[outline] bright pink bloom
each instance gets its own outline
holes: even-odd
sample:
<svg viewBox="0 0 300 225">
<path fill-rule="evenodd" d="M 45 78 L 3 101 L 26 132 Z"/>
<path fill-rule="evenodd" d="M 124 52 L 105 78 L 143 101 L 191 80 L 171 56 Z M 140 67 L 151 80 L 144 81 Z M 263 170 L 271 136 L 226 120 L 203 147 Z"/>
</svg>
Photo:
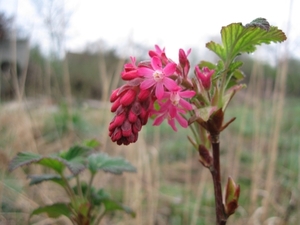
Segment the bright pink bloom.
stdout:
<svg viewBox="0 0 300 225">
<path fill-rule="evenodd" d="M 179 108 L 181 108 L 185 110 L 190 110 L 192 109 L 192 105 L 187 101 L 183 98 L 191 98 L 195 95 L 195 91 L 188 90 L 182 91 L 181 88 L 178 88 L 177 90 L 170 92 L 166 92 L 164 96 L 164 97 L 169 98 L 170 102 L 175 106 Z"/>
<path fill-rule="evenodd" d="M 147 122 L 150 115 L 155 115 L 154 125 L 160 125 L 164 119 L 167 119 L 170 126 L 176 131 L 176 121 L 183 127 L 188 127 L 188 122 L 183 116 L 187 111 L 192 109 L 192 105 L 185 98 L 192 98 L 196 92 L 189 90 L 184 90 L 179 86 L 183 80 L 188 81 L 188 73 L 190 68 L 190 64 L 187 58 L 191 51 L 190 49 L 186 52 L 181 49 L 179 51 L 179 65 L 166 57 L 165 50 L 156 45 L 154 50 L 149 51 L 150 60 L 137 63 L 135 58 L 131 56 L 131 62 L 125 64 L 121 76 L 123 80 L 127 81 L 124 85 L 113 91 L 110 100 L 112 104 L 111 111 L 116 114 L 109 125 L 109 135 L 112 141 L 120 145 L 127 145 L 137 141 L 139 132 Z M 153 104 L 156 100 L 159 106 L 159 110 L 155 109 Z"/>
<path fill-rule="evenodd" d="M 185 128 L 188 126 L 188 122 L 180 115 L 180 113 L 184 113 L 185 111 L 181 109 L 177 109 L 177 108 L 171 105 L 169 105 L 169 109 L 164 112 L 161 114 L 156 118 L 155 119 L 153 125 L 158 126 L 156 125 L 160 125 L 163 121 L 163 120 L 167 118 L 168 122 L 168 123 L 172 128 L 175 131 L 177 131 L 177 126 L 176 128 L 175 120 L 177 120 L 180 125 Z M 168 112 L 173 110 L 174 112 L 174 116 L 172 117 L 170 116 L 170 112 Z"/>
<path fill-rule="evenodd" d="M 202 68 L 202 72 L 198 66 L 196 66 L 195 69 L 195 73 L 197 77 L 200 81 L 205 90 L 209 90 L 211 85 L 211 78 L 215 71 L 213 70 L 208 69 L 210 68 L 204 67 Z"/>
<path fill-rule="evenodd" d="M 138 69 L 138 74 L 144 76 L 145 80 L 141 82 L 140 88 L 143 90 L 148 89 L 154 86 L 155 88 L 155 95 L 157 99 L 161 99 L 163 97 L 165 90 L 164 88 L 171 91 L 177 88 L 178 85 L 175 81 L 168 77 L 169 76 L 174 74 L 177 65 L 174 63 L 168 63 L 163 69 L 161 61 L 157 56 L 153 56 L 151 60 L 151 64 L 152 68 L 142 67 Z"/>
<path fill-rule="evenodd" d="M 165 92 L 164 97 L 168 99 L 165 101 L 160 101 L 159 103 L 161 106 L 160 110 L 156 113 L 160 114 L 155 118 L 153 125 L 160 125 L 164 119 L 168 118 L 168 124 L 172 127 L 174 131 L 178 131 L 177 130 L 175 123 L 175 119 L 182 127 L 186 128 L 188 126 L 188 122 L 183 118 L 181 114 L 185 114 L 186 112 L 187 111 L 192 109 L 192 105 L 187 101 L 182 98 L 190 98 L 194 96 L 196 92 L 187 90 L 188 91 L 181 91 L 181 89 L 178 89 L 178 90 L 170 92 Z"/>
</svg>

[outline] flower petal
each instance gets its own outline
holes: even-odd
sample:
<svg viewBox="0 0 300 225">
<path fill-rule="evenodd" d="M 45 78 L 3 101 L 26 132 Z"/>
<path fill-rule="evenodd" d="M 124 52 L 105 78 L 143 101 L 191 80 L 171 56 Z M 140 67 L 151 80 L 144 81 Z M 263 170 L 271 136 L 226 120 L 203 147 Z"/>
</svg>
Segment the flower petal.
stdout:
<svg viewBox="0 0 300 225">
<path fill-rule="evenodd" d="M 179 114 L 177 114 L 176 119 L 181 126 L 185 128 L 188 127 L 188 122 Z"/>
<path fill-rule="evenodd" d="M 155 84 L 157 83 L 152 79 L 147 79 L 143 81 L 140 86 L 141 90 L 143 90 L 147 89 L 151 87 Z"/>
<path fill-rule="evenodd" d="M 140 67 L 137 72 L 139 76 L 140 75 L 146 77 L 153 77 L 154 70 L 153 70 L 149 68 L 144 67 Z"/>
<path fill-rule="evenodd" d="M 173 80 L 171 78 L 165 77 L 163 81 L 163 83 L 168 90 L 171 91 L 176 90 L 178 87 L 177 83 Z"/>
<path fill-rule="evenodd" d="M 175 118 L 177 114 L 177 108 L 173 105 L 171 105 L 169 109 L 169 114 L 171 118 Z"/>
<path fill-rule="evenodd" d="M 195 91 L 191 91 L 187 90 L 188 91 L 183 91 L 179 92 L 179 95 L 184 98 L 189 98 L 193 97 L 196 93 Z"/>
<path fill-rule="evenodd" d="M 163 71 L 167 77 L 168 76 L 174 74 L 175 71 L 177 66 L 176 63 L 169 63 L 164 67 Z"/>
<path fill-rule="evenodd" d="M 174 119 L 170 119 L 169 118 L 168 123 L 172 128 L 174 131 L 178 131 L 177 130 L 175 123 L 175 120 Z"/>
<path fill-rule="evenodd" d="M 166 116 L 167 115 L 163 114 L 159 116 L 154 119 L 153 125 L 156 126 L 160 125 L 162 123 Z"/>
<path fill-rule="evenodd" d="M 156 56 L 154 56 L 151 61 L 151 64 L 154 70 L 158 70 L 161 71 L 162 69 L 162 64 L 160 58 L 159 58 Z"/>
<path fill-rule="evenodd" d="M 162 99 L 162 98 L 164 94 L 164 88 L 162 83 L 157 83 L 155 93 L 155 97 L 156 95 L 157 99 L 160 99 L 158 100 Z"/>
<path fill-rule="evenodd" d="M 185 109 L 187 110 L 191 110 L 192 109 L 192 105 L 187 101 L 183 99 L 180 99 L 179 104 L 181 106 Z"/>
</svg>

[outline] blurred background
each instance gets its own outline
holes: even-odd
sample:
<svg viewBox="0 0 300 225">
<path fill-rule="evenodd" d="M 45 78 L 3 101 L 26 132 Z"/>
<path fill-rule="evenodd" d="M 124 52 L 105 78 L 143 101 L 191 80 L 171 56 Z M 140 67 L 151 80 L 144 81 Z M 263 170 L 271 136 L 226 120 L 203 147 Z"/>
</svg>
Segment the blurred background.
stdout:
<svg viewBox="0 0 300 225">
<path fill-rule="evenodd" d="M 186 1 L 132 0 L 123 1 L 61 0 L 0 0 L 0 203 L 0 224 L 24 224 L 32 210 L 38 206 L 48 204 L 64 198 L 63 190 L 43 184 L 29 188 L 27 177 L 28 173 L 40 173 L 40 168 L 34 167 L 29 170 L 18 170 L 11 173 L 7 172 L 8 163 L 17 152 L 29 151 L 47 154 L 65 149 L 86 139 L 97 138 L 102 144 L 100 150 L 114 156 L 123 156 L 137 167 L 138 173 L 120 176 L 101 174 L 94 184 L 99 187 L 106 187 L 112 195 L 134 209 L 138 215 L 134 219 L 120 213 L 109 216 L 102 224 L 137 225 L 202 225 L 213 224 L 215 220 L 213 188 L 209 171 L 198 162 L 198 156 L 186 138 L 190 131 L 182 129 L 175 133 L 165 124 L 159 127 L 152 127 L 151 122 L 144 127 L 138 142 L 129 146 L 118 146 L 110 141 L 107 130 L 108 125 L 113 116 L 110 112 L 109 96 L 112 90 L 121 84 L 120 73 L 129 56 L 133 55 L 142 60 L 147 58 L 148 51 L 156 44 L 166 48 L 167 56 L 177 62 L 179 48 L 187 49 L 192 48 L 190 59 L 193 68 L 200 60 L 210 60 L 217 63 L 218 58 L 205 48 L 205 43 L 211 40 L 219 41 L 221 27 L 234 22 L 248 23 L 258 17 L 266 18 L 272 26 L 277 26 L 285 32 L 288 38 L 284 43 L 259 46 L 254 54 L 240 56 L 248 88 L 237 93 L 226 113 L 226 119 L 237 117 L 236 121 L 221 135 L 221 159 L 223 187 L 229 175 L 241 185 L 240 205 L 236 213 L 230 217 L 228 224 L 244 225 L 299 224 L 300 158 L 300 56 L 299 1 L 265 0 L 240 1 L 234 0 Z M 32 224 L 70 224 L 63 218 L 52 220 L 37 215 L 32 220 Z"/>
</svg>

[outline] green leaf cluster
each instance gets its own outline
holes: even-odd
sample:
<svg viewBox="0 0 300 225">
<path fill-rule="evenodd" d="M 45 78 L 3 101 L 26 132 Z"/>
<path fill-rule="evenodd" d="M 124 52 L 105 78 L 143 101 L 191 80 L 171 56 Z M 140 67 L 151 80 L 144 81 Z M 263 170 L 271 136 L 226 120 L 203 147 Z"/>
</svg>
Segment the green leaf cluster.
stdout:
<svg viewBox="0 0 300 225">
<path fill-rule="evenodd" d="M 136 172 L 136 168 L 129 162 L 125 159 L 120 157 L 112 157 L 107 154 L 103 152 L 95 153 L 91 147 L 84 145 L 76 145 L 71 147 L 66 151 L 59 152 L 59 153 L 48 156 L 43 156 L 39 154 L 28 152 L 21 152 L 16 155 L 11 161 L 9 165 L 9 171 L 12 171 L 19 167 L 23 166 L 27 166 L 33 164 L 37 164 L 52 169 L 57 173 L 61 175 L 64 171 L 67 167 L 74 177 L 87 168 L 93 175 L 99 171 L 103 170 L 102 171 L 120 175 L 124 172 Z M 45 180 L 57 179 L 59 175 L 53 175 L 45 174 Z M 29 178 L 37 179 L 39 183 L 43 180 L 41 176 L 29 176 Z M 94 141 L 88 141 L 90 142 L 85 142 L 87 145 L 96 146 Z"/>
<path fill-rule="evenodd" d="M 233 23 L 221 28 L 221 43 L 217 43 L 213 41 L 208 42 L 206 46 L 209 50 L 213 51 L 220 59 L 216 65 L 205 61 L 200 62 L 199 66 L 200 68 L 207 67 L 216 71 L 213 76 L 214 87 L 218 87 L 213 94 L 215 95 L 213 99 L 217 99 L 217 106 L 225 109 L 228 103 L 236 91 L 243 87 L 237 84 L 244 79 L 245 75 L 240 69 L 243 63 L 235 58 L 243 53 L 251 53 L 255 51 L 257 46 L 262 44 L 266 44 L 282 42 L 286 40 L 286 36 L 283 31 L 274 26 L 271 26 L 265 18 L 257 18 L 245 26 L 240 23 Z M 224 100 L 223 97 L 227 94 L 224 92 L 230 89 L 230 92 Z"/>
<path fill-rule="evenodd" d="M 9 170 L 12 171 L 20 167 L 35 164 L 40 165 L 53 171 L 53 173 L 42 174 L 38 175 L 34 174 L 27 175 L 30 180 L 30 185 L 36 185 L 46 181 L 50 181 L 55 183 L 64 188 L 70 199 L 70 202 L 62 203 L 61 202 L 50 205 L 39 207 L 32 212 L 30 217 L 44 213 L 49 217 L 54 218 L 61 216 L 66 216 L 77 224 L 98 224 L 104 215 L 109 212 L 116 210 L 120 210 L 132 216 L 136 216 L 133 210 L 116 201 L 112 198 L 102 189 L 96 190 L 92 185 L 93 179 L 97 172 L 102 171 L 119 175 L 125 172 L 136 172 L 136 168 L 124 158 L 118 157 L 112 157 L 103 152 L 97 152 L 93 149 L 100 144 L 95 140 L 89 140 L 80 145 L 75 145 L 64 151 L 46 156 L 29 152 L 20 152 L 12 159 L 9 166 Z M 90 180 L 88 184 L 80 180 L 80 173 L 87 169 L 90 173 Z M 69 180 L 76 178 L 76 185 L 73 187 L 70 186 Z M 98 213 L 102 210 L 102 214 Z"/>
<path fill-rule="evenodd" d="M 250 23 L 244 26 L 240 23 L 233 23 L 227 26 L 221 28 L 221 34 L 222 44 L 219 44 L 212 41 L 206 44 L 206 47 L 215 53 L 225 62 L 230 62 L 237 56 L 242 53 L 251 53 L 256 50 L 256 46 L 264 43 L 267 44 L 279 42 L 286 40 L 286 37 L 284 33 L 276 27 L 270 26 L 267 20 L 262 18 L 257 18 Z"/>
</svg>

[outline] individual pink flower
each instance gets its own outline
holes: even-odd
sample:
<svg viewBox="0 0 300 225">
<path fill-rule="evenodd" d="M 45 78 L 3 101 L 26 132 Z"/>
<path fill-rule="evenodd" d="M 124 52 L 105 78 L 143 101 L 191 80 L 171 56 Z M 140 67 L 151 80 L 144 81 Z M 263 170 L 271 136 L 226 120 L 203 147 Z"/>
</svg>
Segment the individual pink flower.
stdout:
<svg viewBox="0 0 300 225">
<path fill-rule="evenodd" d="M 155 95 L 157 99 L 161 99 L 163 96 L 165 92 L 165 88 L 171 91 L 177 88 L 177 83 L 169 77 L 169 76 L 174 74 L 177 65 L 174 63 L 168 63 L 163 69 L 161 61 L 157 56 L 153 56 L 151 60 L 151 64 L 152 68 L 142 67 L 141 66 L 138 70 L 138 74 L 143 76 L 145 79 L 141 83 L 140 88 L 143 90 L 153 87 L 155 88 Z"/>
<path fill-rule="evenodd" d="M 169 106 L 169 109 L 168 109 L 161 114 L 156 118 L 155 119 L 153 125 L 158 126 L 156 125 L 160 125 L 163 121 L 163 120 L 167 118 L 168 123 L 172 128 L 175 131 L 177 131 L 177 129 L 175 121 L 177 121 L 181 126 L 185 128 L 188 126 L 188 122 L 182 117 L 180 113 L 184 113 L 185 111 L 181 109 L 177 109 L 177 108 L 171 105 L 167 105 Z M 172 111 L 173 109 L 174 115 L 172 118 L 170 115 L 170 111 Z"/>
<path fill-rule="evenodd" d="M 205 90 L 209 91 L 211 84 L 211 78 L 214 72 L 216 71 L 212 70 L 208 69 L 210 68 L 204 67 L 203 67 L 201 71 L 197 65 L 195 68 L 195 73 L 197 77 L 200 81 Z"/>
<path fill-rule="evenodd" d="M 165 92 L 163 100 L 159 102 L 159 103 L 161 107 L 159 111 L 157 112 L 158 116 L 155 119 L 153 125 L 160 125 L 164 119 L 168 119 L 168 124 L 171 126 L 174 131 L 178 131 L 175 124 L 176 120 L 182 127 L 186 128 L 188 125 L 187 119 L 183 118 L 181 114 L 185 114 L 186 112 L 187 111 L 192 109 L 192 105 L 187 101 L 183 98 L 191 98 L 196 94 L 194 93 L 196 92 L 187 90 L 188 91 L 181 91 L 181 87 L 178 90 L 170 92 Z M 164 98 L 168 99 L 166 101 L 162 101 L 166 99 Z"/>
<path fill-rule="evenodd" d="M 185 110 L 190 110 L 192 109 L 192 105 L 187 101 L 183 98 L 187 98 L 190 99 L 195 95 L 195 91 L 189 90 L 185 90 L 183 91 L 179 86 L 178 89 L 170 92 L 166 92 L 164 95 L 164 97 L 169 99 L 169 100 L 172 104 L 173 105 L 178 108 L 181 108 Z"/>
</svg>

